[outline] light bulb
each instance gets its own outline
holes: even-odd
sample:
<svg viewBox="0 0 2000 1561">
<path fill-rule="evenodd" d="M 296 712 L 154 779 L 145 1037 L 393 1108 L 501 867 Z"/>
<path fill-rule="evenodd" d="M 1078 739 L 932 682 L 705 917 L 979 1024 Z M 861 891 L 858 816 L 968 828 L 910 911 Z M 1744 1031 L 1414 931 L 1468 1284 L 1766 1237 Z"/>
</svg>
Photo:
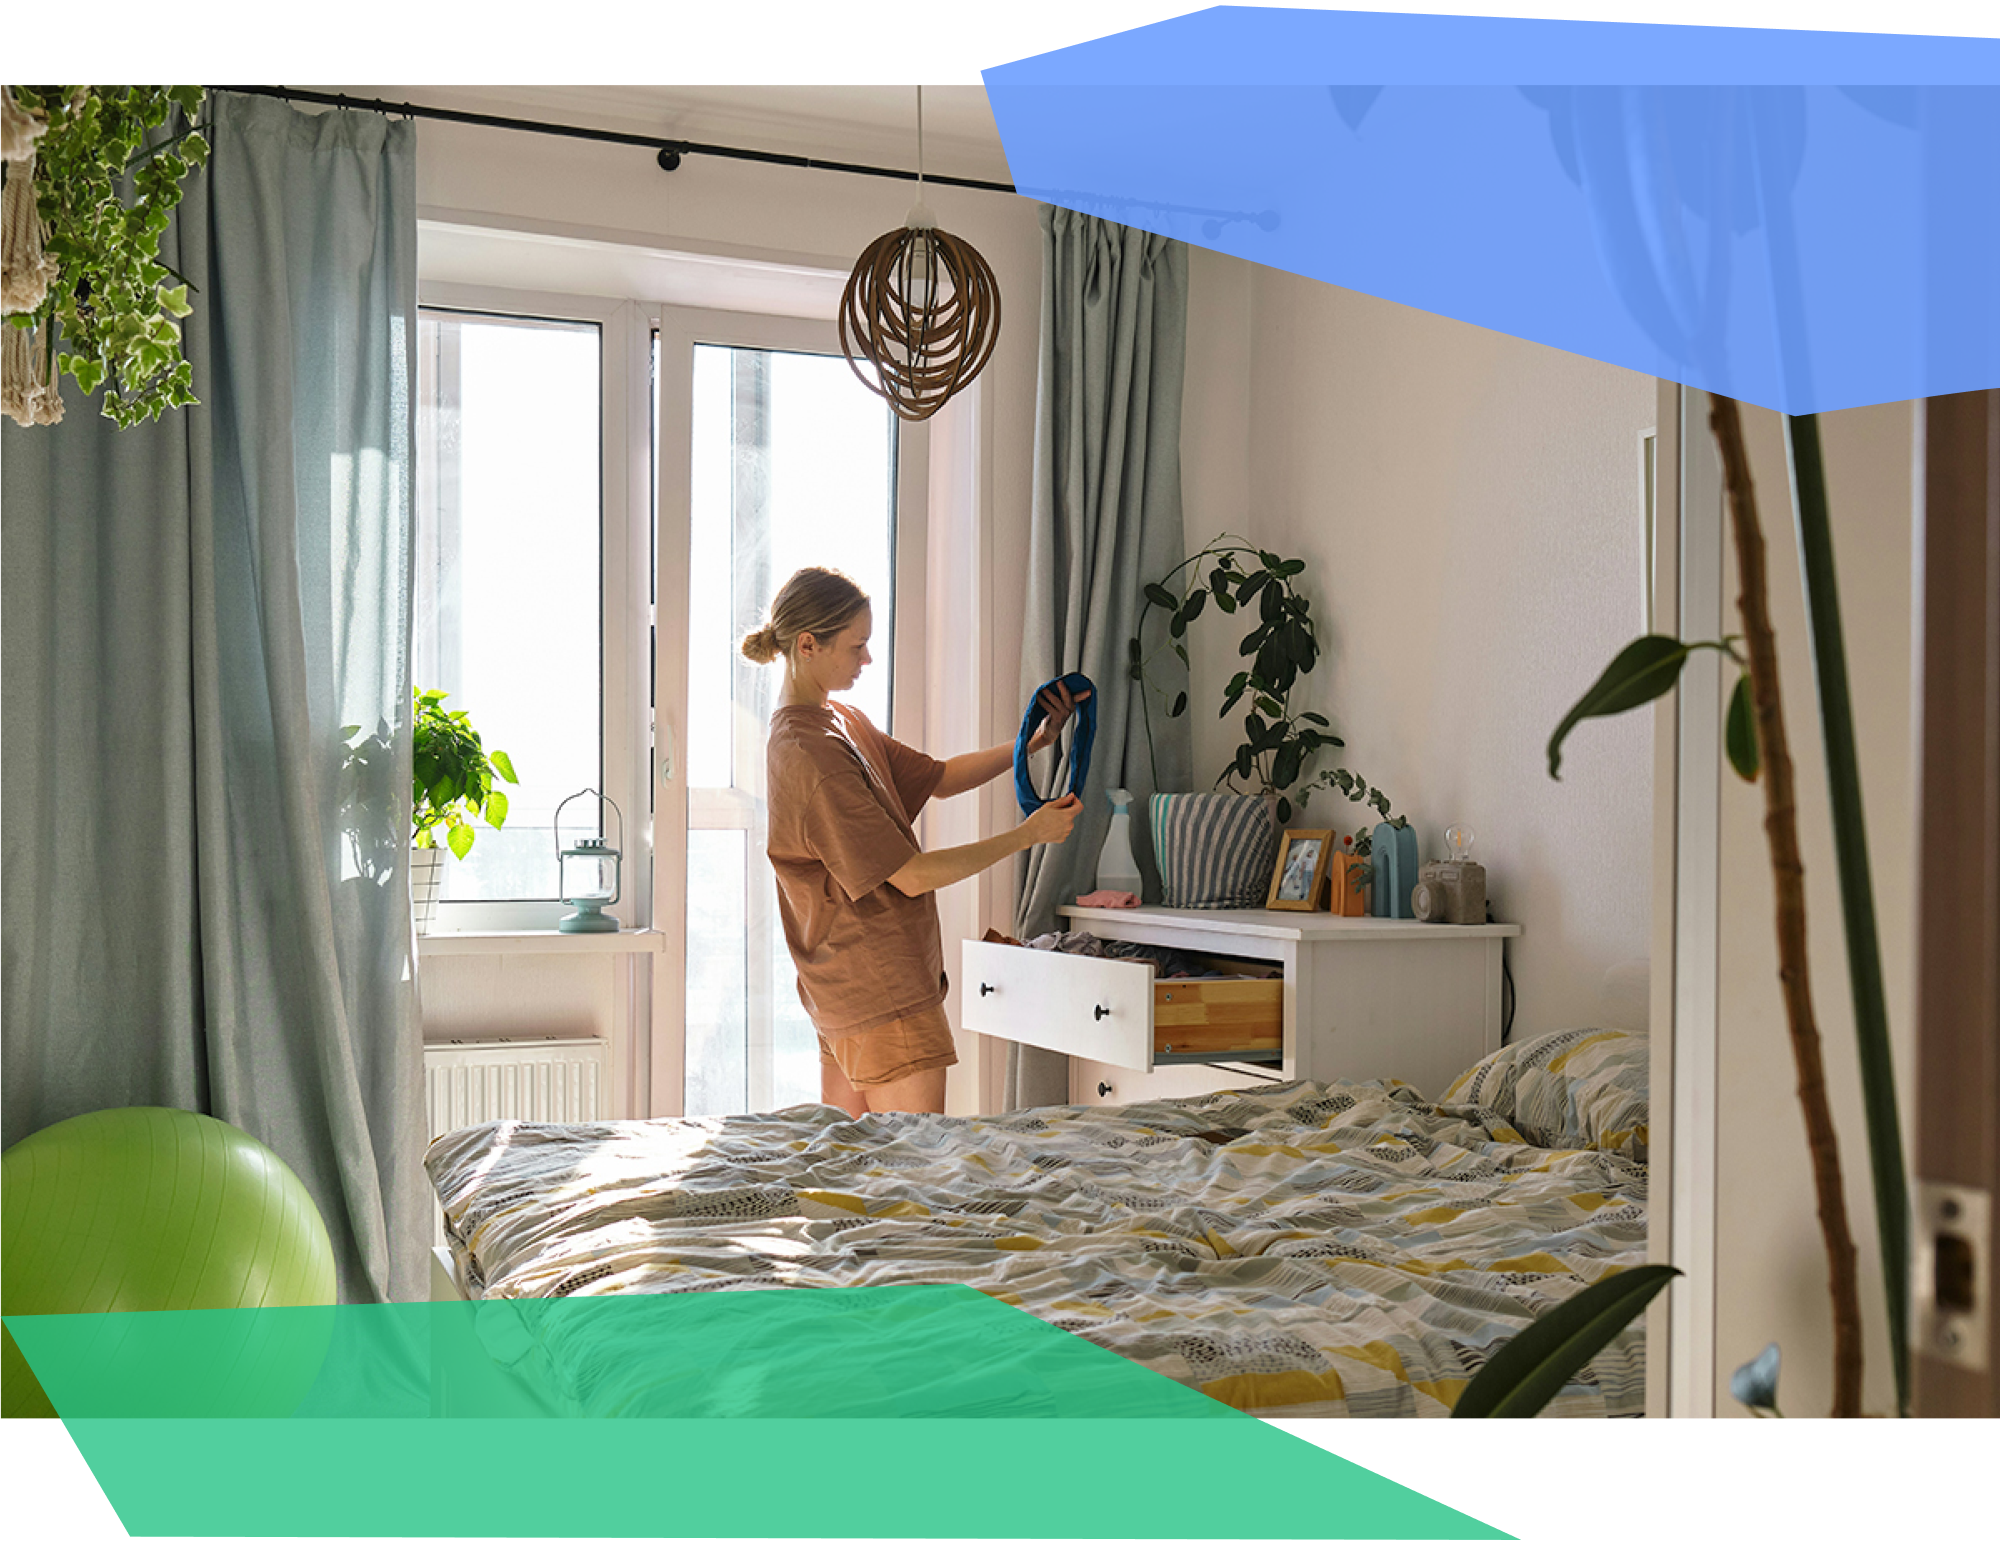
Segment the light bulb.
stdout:
<svg viewBox="0 0 2000 1561">
<path fill-rule="evenodd" d="M 1474 838 L 1473 831 L 1461 824 L 1456 824 L 1447 829 L 1445 839 L 1450 861 L 1469 861 Z"/>
</svg>

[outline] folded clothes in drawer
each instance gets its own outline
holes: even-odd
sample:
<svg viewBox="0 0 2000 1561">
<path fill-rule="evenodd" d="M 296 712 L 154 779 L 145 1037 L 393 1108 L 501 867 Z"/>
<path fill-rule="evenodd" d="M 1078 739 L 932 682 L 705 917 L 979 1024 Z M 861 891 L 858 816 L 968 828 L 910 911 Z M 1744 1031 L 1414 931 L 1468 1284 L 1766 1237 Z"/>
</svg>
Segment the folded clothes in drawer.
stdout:
<svg viewBox="0 0 2000 1561">
<path fill-rule="evenodd" d="M 1216 969 L 1202 957 L 1183 950 L 1147 944 L 1101 939 L 1088 932 L 1072 930 L 1045 934 L 1020 946 L 1087 957 L 1135 961 L 1153 965 L 1156 976 L 1168 979 L 1240 980 L 1278 975 L 1276 970 L 1258 971 L 1254 977 L 1249 972 Z"/>
</svg>

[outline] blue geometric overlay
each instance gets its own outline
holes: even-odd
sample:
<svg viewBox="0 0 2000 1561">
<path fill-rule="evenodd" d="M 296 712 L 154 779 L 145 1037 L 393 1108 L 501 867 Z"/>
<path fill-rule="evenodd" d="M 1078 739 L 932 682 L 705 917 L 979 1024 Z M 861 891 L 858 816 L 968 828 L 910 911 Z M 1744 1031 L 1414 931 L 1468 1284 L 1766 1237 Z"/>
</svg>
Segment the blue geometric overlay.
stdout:
<svg viewBox="0 0 2000 1561">
<path fill-rule="evenodd" d="M 2000 385 L 2000 40 L 1223 7 L 985 71 L 987 91 L 1020 193 L 1376 296 L 1795 414 Z"/>
</svg>

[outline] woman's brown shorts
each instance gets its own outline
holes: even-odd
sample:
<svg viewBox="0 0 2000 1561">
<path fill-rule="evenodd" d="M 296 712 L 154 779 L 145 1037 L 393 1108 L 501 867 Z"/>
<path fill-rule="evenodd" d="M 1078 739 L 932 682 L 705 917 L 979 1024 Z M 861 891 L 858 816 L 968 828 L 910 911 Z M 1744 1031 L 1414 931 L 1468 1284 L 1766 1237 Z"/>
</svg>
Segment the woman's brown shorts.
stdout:
<svg viewBox="0 0 2000 1561">
<path fill-rule="evenodd" d="M 820 1055 L 834 1062 L 853 1089 L 862 1090 L 884 1086 L 914 1074 L 949 1067 L 959 1060 L 942 1005 L 862 1031 L 833 1038 L 819 1037 Z"/>
</svg>

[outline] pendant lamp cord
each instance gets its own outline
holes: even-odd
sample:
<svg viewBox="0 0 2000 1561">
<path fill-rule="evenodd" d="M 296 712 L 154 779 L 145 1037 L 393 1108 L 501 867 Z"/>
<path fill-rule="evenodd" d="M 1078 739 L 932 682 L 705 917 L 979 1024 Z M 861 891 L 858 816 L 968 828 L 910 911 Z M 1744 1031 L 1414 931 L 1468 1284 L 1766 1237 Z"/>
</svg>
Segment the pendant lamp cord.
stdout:
<svg viewBox="0 0 2000 1561">
<path fill-rule="evenodd" d="M 916 89 L 917 97 L 917 133 L 918 167 L 917 171 L 918 199 L 922 200 L 924 176 L 923 138 L 922 88 L 920 84 Z"/>
</svg>

